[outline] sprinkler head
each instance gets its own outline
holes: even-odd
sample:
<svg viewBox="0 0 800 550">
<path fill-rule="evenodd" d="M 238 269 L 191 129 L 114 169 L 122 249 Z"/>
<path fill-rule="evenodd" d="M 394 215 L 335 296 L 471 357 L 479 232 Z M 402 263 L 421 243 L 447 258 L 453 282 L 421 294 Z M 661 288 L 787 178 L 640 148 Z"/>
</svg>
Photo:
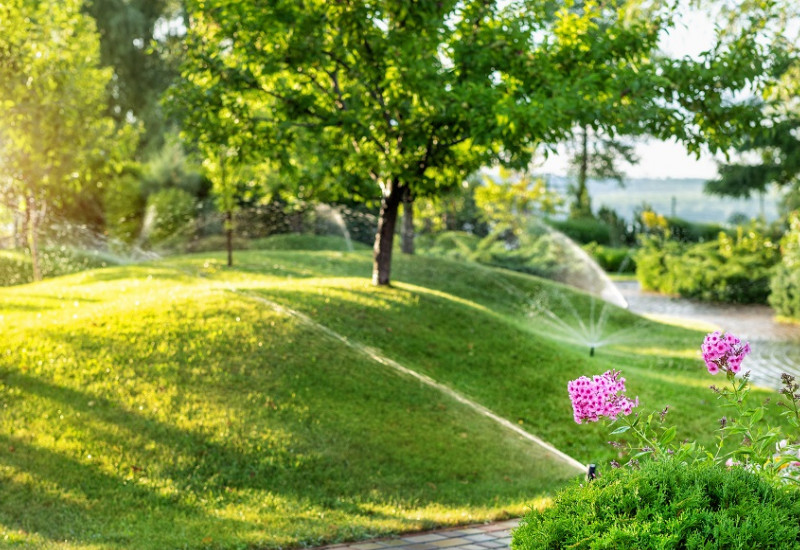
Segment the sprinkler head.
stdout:
<svg viewBox="0 0 800 550">
<path fill-rule="evenodd" d="M 590 348 L 590 357 L 593 357 L 595 353 L 595 348 L 596 347 L 592 346 Z"/>
</svg>

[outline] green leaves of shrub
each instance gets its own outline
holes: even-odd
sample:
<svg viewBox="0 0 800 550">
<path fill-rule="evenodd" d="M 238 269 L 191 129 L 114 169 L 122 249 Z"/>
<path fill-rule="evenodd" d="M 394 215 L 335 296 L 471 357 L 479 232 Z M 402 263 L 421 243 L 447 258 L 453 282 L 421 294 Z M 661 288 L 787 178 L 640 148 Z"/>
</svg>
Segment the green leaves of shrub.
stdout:
<svg viewBox="0 0 800 550">
<path fill-rule="evenodd" d="M 740 468 L 725 469 L 714 465 L 688 466 L 675 460 L 646 461 L 640 470 L 620 469 L 609 471 L 590 483 L 575 484 L 559 494 L 553 505 L 542 512 L 530 511 L 515 532 L 512 546 L 515 550 L 556 549 L 610 549 L 635 548 L 640 550 L 655 549 L 743 548 L 778 549 L 800 548 L 800 500 L 794 487 L 774 487 L 765 480 Z"/>
</svg>

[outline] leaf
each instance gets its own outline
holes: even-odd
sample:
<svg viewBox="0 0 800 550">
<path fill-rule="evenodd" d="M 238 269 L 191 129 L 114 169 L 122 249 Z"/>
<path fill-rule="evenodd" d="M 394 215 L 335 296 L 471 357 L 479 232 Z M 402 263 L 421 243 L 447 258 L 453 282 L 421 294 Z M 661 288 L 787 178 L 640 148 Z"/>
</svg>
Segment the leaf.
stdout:
<svg viewBox="0 0 800 550">
<path fill-rule="evenodd" d="M 630 426 L 621 426 L 619 427 L 613 431 L 612 431 L 610 435 L 616 435 L 621 434 L 627 432 L 630 428 Z"/>
<path fill-rule="evenodd" d="M 668 445 L 676 436 L 677 428 L 676 426 L 673 426 L 664 431 L 659 440 L 659 444 L 662 446 Z"/>
</svg>

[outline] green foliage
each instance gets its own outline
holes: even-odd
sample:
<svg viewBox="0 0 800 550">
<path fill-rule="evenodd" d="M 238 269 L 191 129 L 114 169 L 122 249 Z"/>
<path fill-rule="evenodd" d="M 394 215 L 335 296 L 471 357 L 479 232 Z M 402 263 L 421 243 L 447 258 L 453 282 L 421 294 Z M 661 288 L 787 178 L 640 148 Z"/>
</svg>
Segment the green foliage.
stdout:
<svg viewBox="0 0 800 550">
<path fill-rule="evenodd" d="M 566 235 L 571 239 L 581 244 L 597 243 L 603 245 L 611 245 L 613 230 L 609 223 L 599 219 L 588 217 L 582 218 L 573 218 L 562 220 L 548 220 L 549 224 Z"/>
<path fill-rule="evenodd" d="M 475 190 L 483 184 L 483 177 L 478 173 L 471 175 L 459 185 L 448 191 L 444 191 L 435 197 L 424 198 L 417 198 L 414 202 L 415 211 L 414 216 L 415 224 L 418 234 L 435 234 L 448 231 L 464 231 L 483 238 L 490 232 L 485 213 L 476 205 Z"/>
<path fill-rule="evenodd" d="M 92 250 L 86 250 L 63 247 L 55 247 L 53 248 L 45 248 L 41 253 L 41 266 L 44 277 L 53 277 L 92 269 L 118 265 L 121 261 L 112 255 Z M 9 250 L 0 251 L 0 286 L 10 286 L 28 283 L 33 281 L 32 265 L 30 255 L 24 252 Z"/>
<path fill-rule="evenodd" d="M 124 172 L 116 177 L 110 178 L 104 190 L 103 205 L 105 216 L 105 226 L 110 236 L 128 244 L 132 244 L 139 238 L 144 214 L 146 207 L 146 201 L 141 188 L 140 174 L 138 170 L 130 170 Z"/>
<path fill-rule="evenodd" d="M 426 235 L 417 239 L 417 249 L 420 253 L 437 257 L 443 258 L 463 260 L 469 260 L 473 258 L 476 250 L 480 246 L 481 240 L 479 237 L 470 233 L 455 231 L 447 231 L 433 235 Z"/>
<path fill-rule="evenodd" d="M 181 3 L 174 0 L 86 0 L 84 8 L 93 18 L 96 23 L 100 38 L 100 58 L 103 65 L 113 67 L 115 77 L 109 84 L 111 92 L 108 96 L 108 112 L 119 125 L 130 124 L 131 119 L 135 120 L 140 131 L 138 152 L 146 157 L 156 153 L 163 144 L 169 124 L 160 106 L 160 97 L 178 73 L 177 66 L 181 60 L 176 47 L 180 33 Z"/>
<path fill-rule="evenodd" d="M 781 262 L 776 268 L 770 282 L 771 293 L 769 299 L 769 303 L 775 310 L 778 315 L 793 319 L 800 320 L 800 215 L 795 211 L 789 218 L 789 229 L 781 240 Z"/>
<path fill-rule="evenodd" d="M 656 236 L 643 237 L 642 246 L 636 254 L 637 276 L 642 288 L 704 301 L 734 303 L 766 303 L 769 293 L 769 285 L 773 267 L 781 259 L 776 245 L 756 227 L 738 228 L 735 238 L 720 232 L 716 241 L 696 244 L 681 243 Z"/>
<path fill-rule="evenodd" d="M 692 222 L 679 218 L 666 218 L 669 234 L 672 239 L 682 242 L 686 242 L 695 243 L 716 240 L 721 233 L 726 231 L 724 227 L 718 224 Z"/>
<path fill-rule="evenodd" d="M 174 244 L 180 242 L 184 242 L 190 237 L 192 229 L 192 222 L 196 216 L 197 204 L 195 197 L 180 188 L 167 188 L 152 194 L 148 197 L 143 230 L 143 236 L 149 244 L 154 245 L 167 243 Z"/>
<path fill-rule="evenodd" d="M 755 474 L 739 468 L 725 469 L 714 465 L 690 466 L 674 460 L 644 462 L 640 470 L 620 469 L 604 473 L 591 483 L 574 484 L 557 496 L 553 505 L 540 512 L 535 510 L 529 513 L 515 532 L 512 544 L 515 550 L 601 549 L 635 548 L 643 550 L 671 548 L 732 550 L 741 548 L 778 549 L 800 548 L 800 502 L 794 489 L 776 488 Z"/>
<path fill-rule="evenodd" d="M 597 213 L 597 218 L 606 223 L 609 227 L 610 241 L 610 245 L 615 247 L 626 246 L 632 246 L 636 244 L 636 236 L 633 229 L 623 217 L 622 217 L 614 210 L 604 206 L 599 209 Z"/>
<path fill-rule="evenodd" d="M 491 227 L 500 227 L 518 234 L 524 229 L 531 216 L 538 214 L 551 214 L 555 212 L 556 208 L 562 201 L 558 195 L 547 188 L 546 183 L 543 178 L 535 178 L 524 172 L 514 172 L 500 168 L 499 181 L 495 181 L 494 177 L 484 174 L 483 185 L 477 186 L 474 191 L 475 203 L 486 223 Z"/>
<path fill-rule="evenodd" d="M 608 273 L 621 274 L 625 273 L 630 274 L 636 272 L 636 262 L 634 258 L 634 250 L 627 248 L 618 248 L 605 246 L 594 243 L 582 246 L 588 252 L 592 258 L 602 269 Z"/>
<path fill-rule="evenodd" d="M 254 240 L 250 241 L 249 248 L 260 250 L 330 250 L 347 251 L 348 249 L 346 240 L 342 237 L 334 236 L 321 236 L 297 234 L 282 234 Z M 351 244 L 355 250 L 369 250 L 368 246 L 362 243 L 352 242 Z"/>
<path fill-rule="evenodd" d="M 726 146 L 739 128 L 752 122 L 749 104 L 730 101 L 730 91 L 759 86 L 769 58 L 764 48 L 755 48 L 765 18 L 771 17 L 769 6 L 751 6 L 736 38 L 709 50 L 700 60 L 665 60 L 653 54 L 661 35 L 672 26 L 673 11 L 660 5 L 643 9 L 637 2 L 587 3 L 556 8 L 550 2 L 505 3 L 479 0 L 408 3 L 404 0 L 349 3 L 276 1 L 265 7 L 256 3 L 213 0 L 188 2 L 187 56 L 180 82 L 171 95 L 171 104 L 184 117 L 184 128 L 209 158 L 215 146 L 236 150 L 235 155 L 276 162 L 277 168 L 292 175 L 299 193 L 342 195 L 358 200 L 382 200 L 373 272 L 377 284 L 388 284 L 395 215 L 407 190 L 415 198 L 437 195 L 460 184 L 468 174 L 494 161 L 520 168 L 530 160 L 533 144 L 564 139 L 576 122 L 614 132 L 650 133 L 683 141 L 695 151 L 708 141 L 712 150 Z"/>
</svg>

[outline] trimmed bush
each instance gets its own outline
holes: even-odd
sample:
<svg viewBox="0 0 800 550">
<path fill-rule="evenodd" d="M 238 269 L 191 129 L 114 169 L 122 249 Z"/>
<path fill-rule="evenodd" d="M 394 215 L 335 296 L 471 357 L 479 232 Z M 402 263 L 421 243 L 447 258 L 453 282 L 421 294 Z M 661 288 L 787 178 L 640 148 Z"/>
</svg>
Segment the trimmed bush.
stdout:
<svg viewBox="0 0 800 550">
<path fill-rule="evenodd" d="M 636 272 L 636 264 L 633 251 L 631 249 L 623 247 L 609 247 L 593 243 L 582 246 L 605 272 L 618 274 L 625 273 L 631 274 Z"/>
<path fill-rule="evenodd" d="M 417 239 L 417 249 L 427 255 L 451 259 L 468 260 L 472 258 L 481 241 L 479 237 L 469 233 L 457 231 L 446 231 L 427 238 L 425 237 Z"/>
<path fill-rule="evenodd" d="M 612 227 L 607 223 L 601 220 L 594 218 L 577 218 L 557 221 L 553 220 L 547 221 L 551 226 L 565 234 L 571 239 L 581 244 L 596 243 L 603 245 L 612 245 Z"/>
<path fill-rule="evenodd" d="M 553 505 L 541 512 L 535 510 L 529 513 L 514 532 L 512 546 L 513 550 L 604 549 L 761 549 L 800 549 L 800 498 L 795 487 L 775 487 L 757 475 L 738 468 L 726 469 L 712 465 L 691 466 L 672 460 L 660 462 L 647 461 L 640 470 L 615 469 L 592 482 L 576 483 L 558 494 Z"/>
</svg>

